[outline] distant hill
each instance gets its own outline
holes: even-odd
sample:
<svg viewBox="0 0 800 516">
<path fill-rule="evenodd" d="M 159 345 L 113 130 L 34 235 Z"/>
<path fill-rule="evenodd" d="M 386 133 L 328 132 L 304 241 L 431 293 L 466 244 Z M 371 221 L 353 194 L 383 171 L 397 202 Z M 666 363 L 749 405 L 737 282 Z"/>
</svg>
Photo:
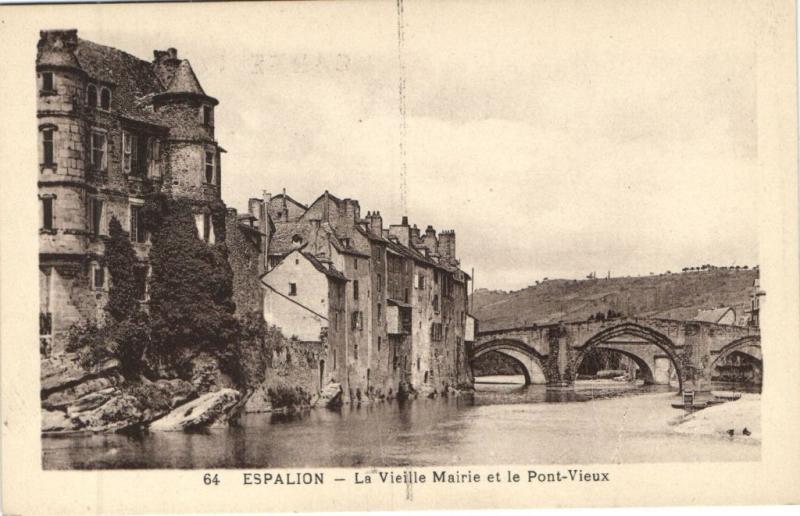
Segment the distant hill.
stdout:
<svg viewBox="0 0 800 516">
<path fill-rule="evenodd" d="M 668 318 L 686 320 L 694 318 L 700 310 L 728 306 L 734 308 L 738 320 L 744 321 L 745 309 L 749 308 L 753 282 L 758 276 L 758 269 L 739 269 L 711 268 L 707 270 L 634 277 L 603 278 L 580 280 L 553 279 L 516 291 L 509 292 L 478 289 L 474 294 L 472 314 L 478 319 L 480 331 L 517 326 L 587 320 L 593 315 L 611 310 L 627 316 Z"/>
</svg>

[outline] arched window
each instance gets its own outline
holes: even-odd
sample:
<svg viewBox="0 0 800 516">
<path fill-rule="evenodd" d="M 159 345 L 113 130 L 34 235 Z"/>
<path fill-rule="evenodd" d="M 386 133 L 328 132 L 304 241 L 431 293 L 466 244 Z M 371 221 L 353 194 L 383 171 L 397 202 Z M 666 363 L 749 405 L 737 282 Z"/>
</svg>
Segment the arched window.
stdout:
<svg viewBox="0 0 800 516">
<path fill-rule="evenodd" d="M 97 93 L 97 87 L 92 84 L 90 84 L 87 89 L 87 105 L 91 108 L 97 107 L 97 102 L 98 98 Z"/>
<path fill-rule="evenodd" d="M 108 111 L 110 109 L 111 95 L 111 91 L 107 88 L 102 88 L 101 91 L 101 100 L 100 98 L 101 109 Z"/>
</svg>

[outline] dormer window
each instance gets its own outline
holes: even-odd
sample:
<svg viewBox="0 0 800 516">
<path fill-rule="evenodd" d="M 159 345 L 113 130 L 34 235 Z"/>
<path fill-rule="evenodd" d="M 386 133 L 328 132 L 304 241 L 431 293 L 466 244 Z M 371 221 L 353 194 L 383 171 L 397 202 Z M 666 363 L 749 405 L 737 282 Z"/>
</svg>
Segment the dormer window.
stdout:
<svg viewBox="0 0 800 516">
<path fill-rule="evenodd" d="M 51 92 L 55 91 L 54 80 L 54 76 L 52 72 L 43 72 L 42 75 L 42 91 L 47 92 Z"/>
<path fill-rule="evenodd" d="M 87 89 L 87 103 L 88 107 L 93 108 L 97 107 L 98 98 L 97 89 L 93 84 L 90 84 Z"/>
<path fill-rule="evenodd" d="M 103 110 L 108 111 L 110 110 L 111 94 L 110 90 L 105 87 L 101 89 L 100 108 Z"/>
<path fill-rule="evenodd" d="M 213 125 L 212 116 L 212 108 L 207 105 L 202 105 L 202 115 L 203 125 L 209 127 Z"/>
</svg>

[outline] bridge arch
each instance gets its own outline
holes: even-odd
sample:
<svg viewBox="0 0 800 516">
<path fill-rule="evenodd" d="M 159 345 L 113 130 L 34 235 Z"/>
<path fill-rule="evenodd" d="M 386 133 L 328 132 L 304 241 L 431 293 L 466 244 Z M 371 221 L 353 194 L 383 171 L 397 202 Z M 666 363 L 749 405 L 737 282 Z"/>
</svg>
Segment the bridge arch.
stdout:
<svg viewBox="0 0 800 516">
<path fill-rule="evenodd" d="M 646 383 L 654 383 L 654 364 L 655 358 L 652 352 L 643 353 L 642 344 L 632 342 L 627 344 L 619 339 L 633 338 L 646 343 L 659 349 L 670 361 L 675 370 L 679 385 L 679 392 L 683 392 L 684 373 L 677 347 L 667 336 L 660 332 L 637 322 L 626 321 L 613 326 L 606 327 L 586 340 L 582 345 L 575 348 L 576 353 L 570 364 L 573 382 L 577 377 L 577 371 L 588 352 L 599 348 L 618 352 L 633 359 L 642 372 Z M 649 357 L 653 357 L 653 363 L 650 363 Z"/>
<path fill-rule="evenodd" d="M 735 353 L 740 353 L 747 356 L 754 361 L 758 377 L 763 374 L 763 358 L 760 340 L 760 336 L 756 335 L 750 335 L 735 340 L 722 347 L 713 357 L 708 366 L 707 371 L 709 378 L 713 378 L 716 368 L 725 362 L 725 359 Z"/>
<path fill-rule="evenodd" d="M 477 359 L 482 356 L 492 352 L 498 352 L 510 358 L 521 366 L 525 380 L 526 385 L 534 383 L 546 384 L 547 380 L 546 368 L 544 366 L 544 357 L 538 353 L 525 343 L 519 340 L 502 338 L 482 343 L 472 349 L 470 364 Z"/>
<path fill-rule="evenodd" d="M 734 352 L 739 352 L 747 355 L 763 363 L 760 340 L 760 336 L 756 335 L 751 335 L 737 339 L 722 347 L 710 363 L 710 368 L 713 369 L 719 361 Z"/>
</svg>

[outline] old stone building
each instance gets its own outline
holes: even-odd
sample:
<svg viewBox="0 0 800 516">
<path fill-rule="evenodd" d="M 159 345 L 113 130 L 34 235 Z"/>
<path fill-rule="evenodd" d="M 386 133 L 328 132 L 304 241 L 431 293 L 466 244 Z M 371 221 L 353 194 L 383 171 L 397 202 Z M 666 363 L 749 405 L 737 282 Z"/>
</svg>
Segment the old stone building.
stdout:
<svg viewBox="0 0 800 516">
<path fill-rule="evenodd" d="M 76 322 L 102 319 L 110 279 L 102 259 L 110 221 L 114 216 L 128 232 L 139 262 L 136 273 L 141 302 L 147 302 L 149 236 L 141 225 L 140 214 L 147 193 L 160 191 L 187 200 L 193 205 L 199 237 L 213 243 L 221 229 L 212 223 L 209 207 L 220 203 L 222 149 L 214 137 L 214 111 L 219 101 L 205 93 L 187 60 L 179 58 L 177 49 L 156 50 L 150 62 L 121 51 L 79 38 L 76 30 L 41 31 L 36 64 L 39 156 L 40 244 L 40 335 L 44 353 L 63 351 L 66 331 Z"/>
<path fill-rule="evenodd" d="M 465 350 L 465 329 L 467 318 L 467 275 L 459 269 L 455 251 L 455 232 L 447 231 L 438 234 L 429 226 L 424 237 L 404 219 L 400 223 L 385 228 L 379 211 L 362 217 L 358 200 L 338 198 L 326 191 L 307 207 L 284 194 L 249 201 L 250 216 L 257 218 L 268 215 L 268 269 L 263 278 L 265 320 L 281 328 L 284 335 L 300 340 L 313 339 L 316 334 L 324 346 L 326 359 L 320 363 L 320 377 L 340 383 L 348 400 L 397 395 L 398 389 L 423 393 L 444 392 L 448 387 L 470 382 Z"/>
<path fill-rule="evenodd" d="M 344 387 L 346 400 L 396 395 L 398 391 L 439 392 L 470 380 L 464 347 L 468 277 L 459 269 L 453 231 L 436 232 L 429 226 L 423 234 L 405 220 L 385 227 L 379 211 L 362 216 L 358 200 L 338 198 L 327 191 L 307 206 L 284 193 L 251 199 L 245 214 L 225 209 L 220 195 L 222 150 L 214 137 L 214 111 L 219 101 L 205 93 L 188 60 L 180 59 L 176 50 L 155 51 L 151 61 L 79 38 L 76 30 L 42 31 L 36 63 L 38 91 L 40 235 L 40 335 L 44 355 L 65 351 L 67 331 L 77 322 L 103 321 L 110 279 L 103 260 L 110 222 L 115 217 L 128 234 L 137 255 L 136 279 L 141 303 L 147 304 L 150 240 L 140 216 L 148 196 L 160 192 L 189 202 L 193 208 L 198 237 L 211 244 L 225 242 L 234 277 L 233 297 L 238 315 L 258 310 L 296 344 L 301 355 L 320 357 L 306 364 L 318 388 L 332 379 Z"/>
</svg>

